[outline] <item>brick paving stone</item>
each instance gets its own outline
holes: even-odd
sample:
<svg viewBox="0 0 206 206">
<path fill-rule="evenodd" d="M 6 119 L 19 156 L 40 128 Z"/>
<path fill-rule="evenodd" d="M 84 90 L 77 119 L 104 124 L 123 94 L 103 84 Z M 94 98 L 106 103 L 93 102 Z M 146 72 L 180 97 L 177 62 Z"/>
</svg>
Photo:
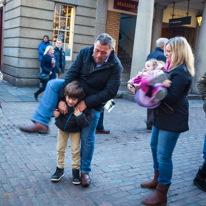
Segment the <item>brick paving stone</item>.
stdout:
<svg viewBox="0 0 206 206">
<path fill-rule="evenodd" d="M 88 198 L 84 198 L 83 200 L 82 198 L 82 203 L 83 201 L 85 205 L 88 206 L 96 206 L 96 205 L 93 200 L 92 200 Z"/>
<path fill-rule="evenodd" d="M 13 192 L 14 189 L 13 188 L 10 184 L 3 184 L 3 187 L 5 191 L 9 193 L 9 192 Z"/>
<path fill-rule="evenodd" d="M 35 193 L 34 189 L 30 188 L 31 189 L 27 189 L 28 193 L 30 197 L 31 198 L 32 198 L 36 197 L 36 193 Z"/>
<path fill-rule="evenodd" d="M 52 203 L 52 202 L 48 195 L 45 194 L 41 194 L 40 196 L 44 202 L 44 203 L 48 204 Z"/>
<path fill-rule="evenodd" d="M 31 199 L 27 196 L 22 196 L 20 197 L 23 203 L 23 205 L 29 206 L 33 206 L 34 204 Z"/>
<path fill-rule="evenodd" d="M 12 203 L 13 202 L 14 203 L 20 201 L 19 197 L 16 193 L 12 192 L 13 193 L 9 193 L 9 197 Z"/>
<path fill-rule="evenodd" d="M 10 200 L 4 199 L 1 200 L 1 205 L 4 206 L 10 206 L 12 204 L 8 201 Z"/>
<path fill-rule="evenodd" d="M 111 206 L 113 205 L 109 202 L 106 202 L 99 205 L 100 206 Z"/>
<path fill-rule="evenodd" d="M 198 204 L 196 203 L 190 203 L 192 204 L 187 204 L 187 206 L 198 206 Z"/>
<path fill-rule="evenodd" d="M 25 190 L 20 186 L 16 186 L 18 187 L 14 187 L 15 191 L 17 192 L 19 196 L 24 195 L 26 195 L 27 194 Z"/>
<path fill-rule="evenodd" d="M 94 155 L 92 163 L 92 170 L 90 174 L 92 182 L 89 188 L 83 188 L 80 186 L 74 186 L 71 181 L 71 164 L 70 143 L 69 141 L 66 155 L 65 176 L 59 183 L 52 183 L 50 179 L 56 167 L 56 140 L 57 132 L 53 118 L 50 127 L 51 131 L 49 135 L 29 134 L 25 134 L 18 130 L 18 124 L 30 124 L 30 118 L 39 102 L 28 102 L 20 100 L 22 102 L 2 102 L 3 110 L 3 116 L 0 120 L 0 148 L 1 152 L 0 157 L 0 205 L 8 204 L 13 206 L 27 204 L 38 206 L 53 205 L 84 205 L 88 206 L 107 205 L 129 206 L 134 205 L 142 205 L 141 200 L 154 194 L 155 190 L 150 190 L 139 187 L 141 182 L 148 181 L 153 178 L 152 159 L 150 144 L 151 133 L 146 133 L 144 119 L 146 119 L 146 109 L 139 107 L 136 103 L 121 99 L 116 99 L 117 104 L 110 114 L 105 112 L 104 127 L 110 129 L 111 133 L 107 135 L 96 135 Z M 178 206 L 179 205 L 205 205 L 206 193 L 200 190 L 193 184 L 193 180 L 198 170 L 202 163 L 202 149 L 204 140 L 205 126 L 206 121 L 202 109 L 202 103 L 191 101 L 190 114 L 190 130 L 182 134 L 179 139 L 173 155 L 173 180 L 168 193 L 168 205 Z M 33 97 L 33 89 L 29 97 Z"/>
</svg>

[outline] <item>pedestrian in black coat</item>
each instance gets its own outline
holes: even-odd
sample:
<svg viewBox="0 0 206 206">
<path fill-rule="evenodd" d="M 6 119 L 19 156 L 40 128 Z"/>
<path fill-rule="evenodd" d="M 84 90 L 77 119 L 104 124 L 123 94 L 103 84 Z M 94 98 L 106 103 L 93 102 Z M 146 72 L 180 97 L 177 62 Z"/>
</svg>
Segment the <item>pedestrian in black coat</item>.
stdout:
<svg viewBox="0 0 206 206">
<path fill-rule="evenodd" d="M 154 59 L 165 62 L 166 64 L 166 58 L 164 54 L 164 49 L 165 43 L 169 40 L 166 38 L 160 38 L 156 40 L 156 46 L 155 50 L 150 53 L 147 58 L 147 61 L 151 59 Z M 147 109 L 147 116 L 146 125 L 148 130 L 152 130 L 153 120 L 153 109 Z"/>
<path fill-rule="evenodd" d="M 47 74 L 49 74 L 49 80 L 57 78 L 56 77 L 56 73 L 54 68 L 55 66 L 55 56 L 52 54 L 54 54 L 54 50 L 53 46 L 47 46 L 46 51 L 45 51 L 43 56 L 42 57 L 41 62 L 40 64 L 43 72 Z M 43 81 L 41 80 L 42 85 L 39 88 L 34 94 L 35 99 L 38 100 L 38 95 L 44 91 L 46 87 L 48 81 Z"/>
</svg>

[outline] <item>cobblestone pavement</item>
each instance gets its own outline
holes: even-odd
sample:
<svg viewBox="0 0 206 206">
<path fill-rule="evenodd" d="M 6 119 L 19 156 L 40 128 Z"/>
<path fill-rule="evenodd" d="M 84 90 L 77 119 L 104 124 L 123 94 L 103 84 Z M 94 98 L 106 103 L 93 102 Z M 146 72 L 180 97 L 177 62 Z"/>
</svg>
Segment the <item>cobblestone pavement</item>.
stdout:
<svg viewBox="0 0 206 206">
<path fill-rule="evenodd" d="M 20 132 L 17 125 L 24 124 L 30 124 L 30 119 L 38 103 L 33 100 L 33 92 L 36 88 L 15 88 L 4 82 L 0 87 L 0 96 L 2 97 L 3 115 L 0 120 L 0 205 L 24 206 L 37 205 L 35 206 L 56 205 L 99 205 L 103 206 L 118 205 L 130 206 L 131 205 L 141 205 L 142 199 L 146 198 L 153 194 L 156 190 L 149 190 L 140 187 L 140 183 L 151 179 L 153 175 L 152 162 L 152 158 L 149 145 L 151 133 L 145 130 L 146 109 L 138 106 L 136 103 L 122 99 L 116 99 L 116 106 L 111 113 L 105 113 L 105 119 L 104 124 L 106 129 L 110 129 L 111 133 L 107 135 L 96 135 L 95 149 L 92 164 L 92 172 L 90 173 L 92 182 L 89 188 L 83 188 L 80 186 L 74 186 L 71 182 L 71 163 L 70 144 L 68 144 L 65 172 L 65 176 L 57 183 L 52 183 L 50 179 L 55 170 L 56 164 L 56 142 L 57 130 L 52 121 L 50 125 L 50 134 L 46 135 L 32 134 L 27 134 Z M 177 206 L 186 205 L 191 206 L 206 205 L 206 193 L 200 190 L 193 184 L 193 180 L 202 162 L 202 151 L 205 129 L 205 116 L 202 109 L 202 100 L 190 100 L 190 130 L 182 134 L 179 139 L 173 155 L 173 180 L 168 193 L 168 206 Z"/>
</svg>

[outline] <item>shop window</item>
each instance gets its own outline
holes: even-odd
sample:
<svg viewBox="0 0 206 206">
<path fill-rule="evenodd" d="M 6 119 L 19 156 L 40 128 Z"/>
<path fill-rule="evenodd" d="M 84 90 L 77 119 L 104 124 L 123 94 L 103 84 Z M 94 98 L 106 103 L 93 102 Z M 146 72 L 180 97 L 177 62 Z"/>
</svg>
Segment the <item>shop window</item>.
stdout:
<svg viewBox="0 0 206 206">
<path fill-rule="evenodd" d="M 65 52 L 66 58 L 66 60 L 72 60 L 72 52 L 73 44 L 74 24 L 74 7 L 69 6 L 60 4 L 55 4 L 54 16 L 53 23 L 53 29 L 52 44 L 55 48 L 57 38 L 58 39 L 61 39 L 63 43 L 63 45 L 62 47 Z"/>
</svg>

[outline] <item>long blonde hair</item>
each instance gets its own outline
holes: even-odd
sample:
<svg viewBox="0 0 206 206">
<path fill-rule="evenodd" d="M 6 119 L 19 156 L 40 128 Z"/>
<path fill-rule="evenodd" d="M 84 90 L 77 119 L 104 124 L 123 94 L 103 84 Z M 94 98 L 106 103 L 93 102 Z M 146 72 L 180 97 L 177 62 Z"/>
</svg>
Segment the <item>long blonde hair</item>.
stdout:
<svg viewBox="0 0 206 206">
<path fill-rule="evenodd" d="M 50 49 L 53 49 L 53 46 L 49 45 L 51 46 L 47 46 L 45 51 L 44 54 L 44 55 L 47 54 Z"/>
<path fill-rule="evenodd" d="M 169 70 L 170 71 L 179 66 L 185 63 L 191 76 L 193 77 L 195 73 L 194 68 L 194 56 L 192 52 L 192 50 L 189 44 L 186 39 L 187 38 L 181 37 L 175 37 L 171 39 L 165 44 L 165 49 L 166 51 L 166 46 L 169 45 L 171 49 L 172 54 L 171 58 L 171 62 Z"/>
</svg>

